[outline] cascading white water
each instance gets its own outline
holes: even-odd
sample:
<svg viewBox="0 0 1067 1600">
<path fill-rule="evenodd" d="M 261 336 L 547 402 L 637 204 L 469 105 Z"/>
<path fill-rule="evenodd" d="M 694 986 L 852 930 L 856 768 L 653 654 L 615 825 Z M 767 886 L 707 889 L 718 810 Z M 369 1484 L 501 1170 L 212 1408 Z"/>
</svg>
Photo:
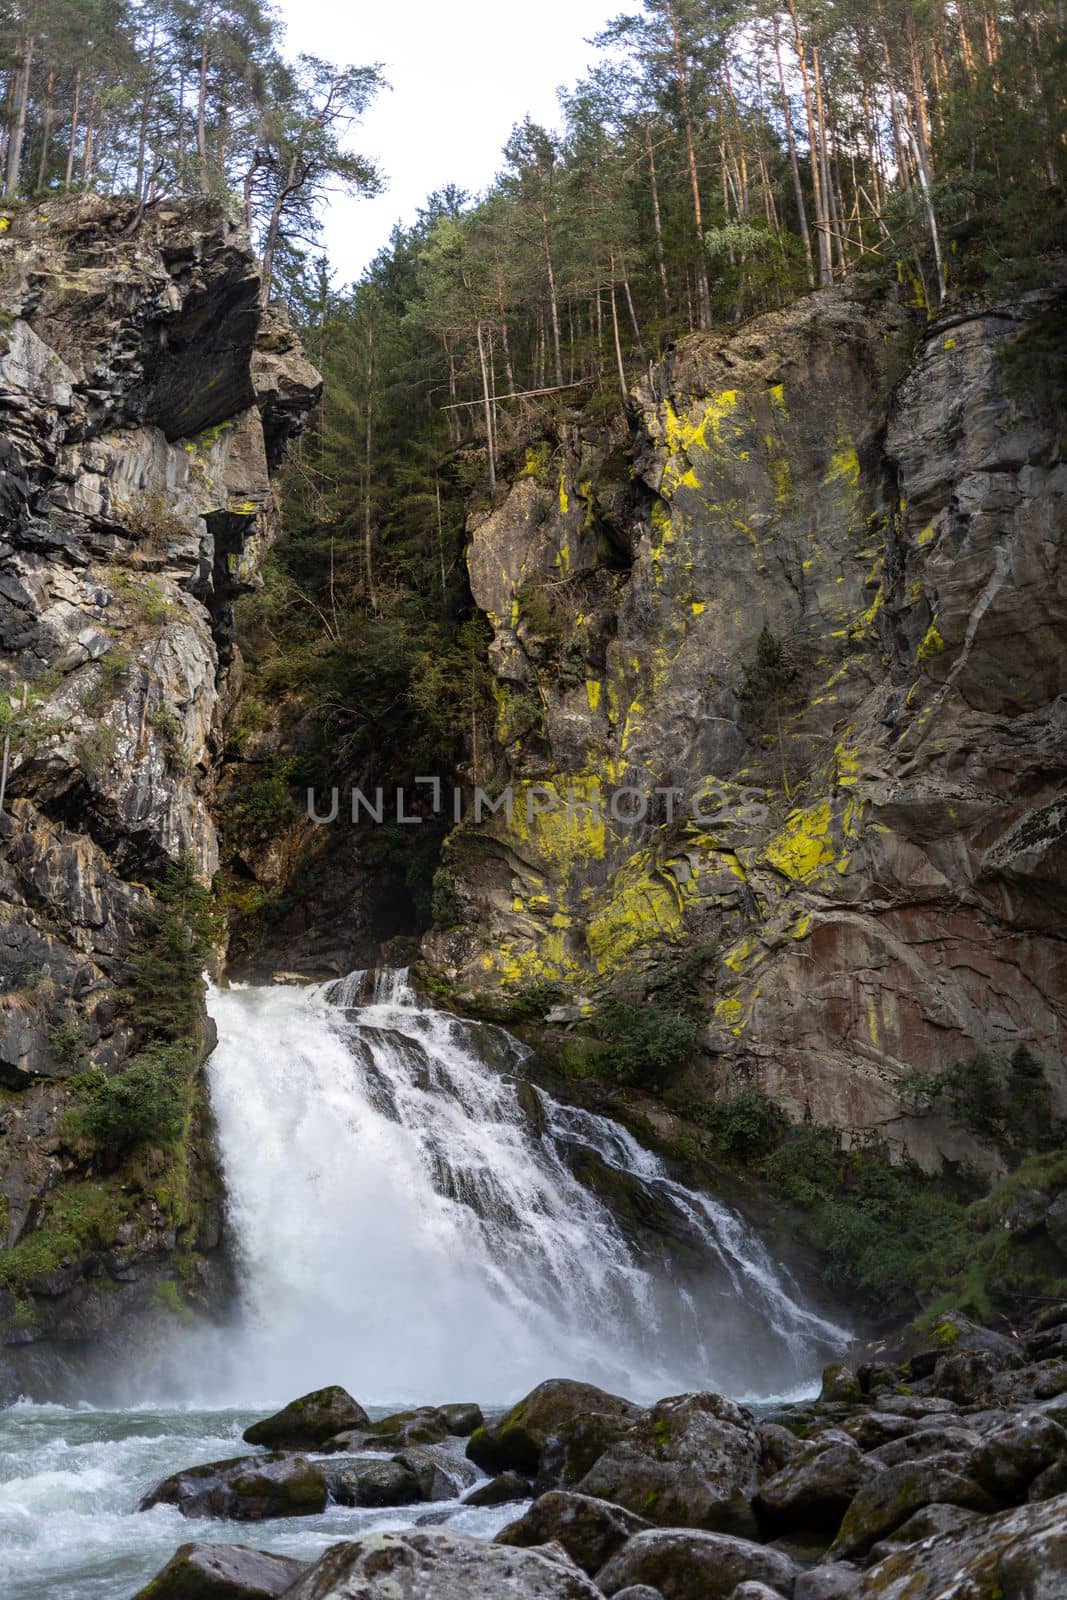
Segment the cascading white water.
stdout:
<svg viewBox="0 0 1067 1600">
<path fill-rule="evenodd" d="M 640 1397 L 696 1386 L 750 1394 L 783 1393 L 811 1380 L 822 1358 L 847 1335 L 803 1307 L 754 1234 L 728 1209 L 671 1181 L 661 1162 L 612 1121 L 559 1104 L 520 1080 L 525 1048 L 500 1029 L 467 1022 L 419 1003 L 402 973 L 379 973 L 315 987 L 213 990 L 209 1000 L 220 1042 L 208 1068 L 243 1291 L 241 1319 L 211 1365 L 229 1404 L 288 1397 L 325 1382 L 341 1382 L 365 1401 L 508 1400 L 551 1374 L 586 1378 Z M 637 1224 L 625 1229 L 600 1194 L 618 1183 Z M 643 1220 L 652 1214 L 675 1246 L 663 1249 Z"/>
</svg>

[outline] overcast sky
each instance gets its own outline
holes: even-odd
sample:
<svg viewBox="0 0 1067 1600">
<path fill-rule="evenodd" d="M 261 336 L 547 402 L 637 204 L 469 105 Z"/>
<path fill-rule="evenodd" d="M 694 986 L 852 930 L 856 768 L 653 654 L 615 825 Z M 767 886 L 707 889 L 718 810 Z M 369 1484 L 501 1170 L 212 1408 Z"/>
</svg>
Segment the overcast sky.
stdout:
<svg viewBox="0 0 1067 1600">
<path fill-rule="evenodd" d="M 324 237 L 340 282 L 354 279 L 385 243 L 396 220 L 409 221 L 427 194 L 451 181 L 474 192 L 486 187 L 499 167 L 501 148 L 514 124 L 528 113 L 541 122 L 558 125 L 557 86 L 574 84 L 595 54 L 586 41 L 612 16 L 638 7 L 621 0 L 373 0 L 278 0 L 291 53 L 305 51 L 347 64 L 382 62 L 391 90 L 382 92 L 353 140 L 356 149 L 376 162 L 388 179 L 387 193 L 373 200 L 331 202 Z"/>
</svg>

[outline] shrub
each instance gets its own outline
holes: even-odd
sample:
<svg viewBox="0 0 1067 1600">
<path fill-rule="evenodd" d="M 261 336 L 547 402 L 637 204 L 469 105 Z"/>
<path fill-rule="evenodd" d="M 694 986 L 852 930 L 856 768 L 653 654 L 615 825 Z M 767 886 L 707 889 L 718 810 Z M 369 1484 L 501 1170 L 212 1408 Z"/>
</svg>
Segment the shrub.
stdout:
<svg viewBox="0 0 1067 1600">
<path fill-rule="evenodd" d="M 1052 1117 L 1051 1088 L 1041 1065 L 1026 1045 L 1019 1045 L 1006 1061 L 998 1061 L 982 1053 L 953 1064 L 935 1076 L 911 1071 L 900 1081 L 901 1098 L 915 1114 L 942 1114 L 960 1122 L 1001 1151 L 1013 1165 L 1027 1153 L 1052 1148 L 1063 1139 L 1064 1128 Z"/>
<path fill-rule="evenodd" d="M 197 1053 L 190 1040 L 167 1043 L 157 1042 L 148 1046 L 122 1070 L 107 1079 L 96 1073 L 83 1075 L 77 1086 L 84 1105 L 78 1116 L 79 1129 L 101 1148 L 116 1158 L 138 1144 L 150 1141 L 171 1144 L 184 1132 L 190 1107 L 190 1080 Z"/>
<path fill-rule="evenodd" d="M 692 1118 L 712 1136 L 717 1154 L 729 1161 L 746 1163 L 769 1154 L 778 1147 L 789 1124 L 784 1112 L 757 1085 L 745 1085 L 732 1095 L 701 1106 L 692 1113 Z"/>
<path fill-rule="evenodd" d="M 68 1018 L 64 1018 L 51 1028 L 48 1035 L 49 1047 L 54 1058 L 63 1065 L 74 1065 L 83 1054 L 84 1047 L 81 1033 L 76 1023 Z"/>
<path fill-rule="evenodd" d="M 695 1048 L 702 1031 L 701 1019 L 689 1010 L 611 995 L 597 1010 L 594 1019 L 595 1034 L 610 1047 L 603 1056 L 605 1072 L 619 1083 L 649 1087 L 657 1085 L 684 1064 Z"/>
<path fill-rule="evenodd" d="M 95 675 L 81 696 L 81 704 L 86 713 L 94 717 L 100 716 L 115 697 L 129 668 L 129 659 L 119 650 L 109 650 L 95 664 Z"/>
<path fill-rule="evenodd" d="M 565 999 L 566 993 L 561 985 L 548 979 L 538 978 L 518 989 L 508 996 L 509 1017 L 517 1021 L 530 1020 L 543 1021 L 549 1011 Z"/>
<path fill-rule="evenodd" d="M 168 870 L 157 892 L 157 902 L 149 916 L 147 930 L 132 952 L 129 961 L 128 993 L 136 1024 L 145 1036 L 168 1040 L 196 1038 L 201 1022 L 202 973 L 219 931 L 210 893 L 198 880 L 191 856 L 185 855 Z"/>
</svg>

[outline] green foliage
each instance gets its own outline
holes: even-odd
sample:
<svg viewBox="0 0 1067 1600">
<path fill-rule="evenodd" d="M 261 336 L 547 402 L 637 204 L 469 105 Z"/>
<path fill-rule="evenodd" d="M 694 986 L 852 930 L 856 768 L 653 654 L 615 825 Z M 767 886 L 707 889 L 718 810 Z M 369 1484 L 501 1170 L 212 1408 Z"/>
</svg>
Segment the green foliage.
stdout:
<svg viewBox="0 0 1067 1600">
<path fill-rule="evenodd" d="M 140 493 L 117 507 L 124 528 L 149 555 L 164 556 L 169 545 L 188 536 L 189 530 L 183 520 L 172 511 L 163 495 L 159 494 Z"/>
<path fill-rule="evenodd" d="M 210 891 L 198 880 L 192 858 L 187 855 L 168 868 L 156 891 L 156 902 L 149 915 L 146 930 L 129 956 L 127 991 L 134 1022 L 144 1037 L 167 1041 L 196 1038 L 200 1032 L 203 989 L 202 973 L 219 933 Z"/>
<path fill-rule="evenodd" d="M 956 1063 L 935 1076 L 911 1072 L 900 1082 L 901 1097 L 917 1115 L 936 1113 L 957 1120 L 997 1148 L 1014 1164 L 1027 1153 L 1051 1148 L 1063 1141 L 1064 1129 L 1052 1115 L 1051 1086 L 1040 1063 L 1026 1045 L 1019 1045 L 1006 1061 L 980 1054 Z"/>
<path fill-rule="evenodd" d="M 549 1011 L 564 1001 L 566 993 L 562 986 L 548 979 L 535 979 L 520 988 L 510 992 L 508 996 L 509 1017 L 515 1021 L 543 1021 Z"/>
<path fill-rule="evenodd" d="M 690 1010 L 613 994 L 598 1007 L 593 1020 L 596 1035 L 608 1048 L 602 1058 L 604 1073 L 619 1084 L 659 1087 L 692 1056 L 703 1030 L 701 1019 Z"/>
<path fill-rule="evenodd" d="M 710 1135 L 716 1156 L 729 1162 L 747 1165 L 777 1150 L 789 1125 L 788 1120 L 778 1106 L 755 1085 L 744 1085 L 731 1095 L 687 1107 L 687 1115 Z"/>
<path fill-rule="evenodd" d="M 41 1277 L 78 1263 L 92 1248 L 110 1243 L 121 1221 L 124 1209 L 123 1198 L 112 1185 L 86 1182 L 67 1182 L 47 1196 L 36 1228 L 11 1249 L 0 1254 L 0 1285 L 9 1289 L 17 1297 L 24 1296 Z M 32 1305 L 24 1301 L 23 1323 L 32 1321 Z"/>
<path fill-rule="evenodd" d="M 92 680 L 81 696 L 81 705 L 88 715 L 98 718 L 108 708 L 121 688 L 129 668 L 129 660 L 122 651 L 111 649 L 96 662 Z"/>
<path fill-rule="evenodd" d="M 83 773 L 90 778 L 112 763 L 117 749 L 118 741 L 116 731 L 111 725 L 106 724 L 93 729 L 80 740 L 75 752 L 78 763 Z"/>
<path fill-rule="evenodd" d="M 231 825 L 236 836 L 243 841 L 258 843 L 275 837 L 299 815 L 290 791 L 290 778 L 294 763 L 290 760 L 274 757 L 252 769 L 255 774 L 251 782 L 239 790 L 237 799 L 230 811 Z"/>
<path fill-rule="evenodd" d="M 157 1041 L 145 1047 L 122 1070 L 106 1078 L 98 1073 L 84 1073 L 76 1083 L 83 1106 L 76 1116 L 78 1130 L 115 1161 L 137 1145 L 147 1142 L 170 1144 L 178 1140 L 185 1130 L 191 1102 L 190 1084 L 196 1061 L 196 1048 L 189 1039 L 168 1043 Z"/>
<path fill-rule="evenodd" d="M 84 1043 L 80 1029 L 75 1021 L 65 1017 L 51 1028 L 48 1035 L 49 1048 L 55 1060 L 65 1066 L 70 1066 L 78 1062 L 84 1053 Z"/>
</svg>

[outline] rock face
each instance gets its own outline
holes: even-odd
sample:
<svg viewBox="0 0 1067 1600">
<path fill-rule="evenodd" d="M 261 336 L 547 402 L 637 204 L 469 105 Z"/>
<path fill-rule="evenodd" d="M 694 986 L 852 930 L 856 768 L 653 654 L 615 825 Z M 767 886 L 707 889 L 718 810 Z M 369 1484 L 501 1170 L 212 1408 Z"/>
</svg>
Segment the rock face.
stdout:
<svg viewBox="0 0 1067 1600">
<path fill-rule="evenodd" d="M 939 1116 L 912 1117 L 898 1090 L 904 1070 L 932 1073 L 979 1050 L 996 1054 L 1026 1040 L 1050 1081 L 1056 1112 L 1066 1112 L 1063 918 L 1067 886 L 1067 798 L 1064 794 L 1067 566 L 1062 557 L 1066 472 L 1052 399 L 1008 373 L 1004 353 L 1042 297 L 1004 307 L 971 306 L 926 329 L 900 304 L 844 287 L 820 291 L 729 334 L 690 336 L 634 391 L 631 428 L 606 437 L 572 424 L 544 441 L 504 498 L 468 525 L 472 593 L 493 626 L 501 755 L 513 780 L 514 806 L 453 835 L 441 881 L 455 918 L 423 942 L 428 963 L 462 992 L 515 990 L 540 977 L 563 983 L 577 998 L 617 979 L 668 941 L 703 940 L 719 950 L 709 971 L 707 1048 L 724 1085 L 742 1065 L 792 1115 L 887 1138 L 931 1168 L 965 1157 L 992 1168 L 997 1153 Z M 757 672 L 762 629 L 784 650 L 777 677 Z"/>
<path fill-rule="evenodd" d="M 249 584 L 278 528 L 269 473 L 318 392 L 319 382 L 284 323 L 259 311 L 259 273 L 247 239 L 226 213 L 209 201 L 159 205 L 138 216 L 132 203 L 88 196 L 15 209 L 0 241 L 0 697 L 15 710 L 0 828 L 0 1245 L 14 1246 L 39 1232 L 82 1170 L 63 1130 L 70 1099 L 64 1080 L 93 1066 L 110 1075 L 128 1058 L 131 1034 L 114 1002 L 125 959 L 152 903 L 145 884 L 185 853 L 205 881 L 218 865 L 211 801 L 223 725 L 240 681 L 240 661 L 232 641 L 232 601 Z M 68 1349 L 80 1362 L 104 1341 L 113 1364 L 179 1294 L 207 1309 L 226 1293 L 219 1248 L 221 1213 L 204 1111 L 199 1110 L 182 1172 L 166 1174 L 152 1156 L 89 1238 L 58 1254 L 65 1265 L 45 1279 L 0 1277 L 0 1392 L 58 1392 Z M 177 1249 L 189 1259 L 179 1281 L 170 1270 Z"/>
<path fill-rule="evenodd" d="M 932 1541 L 892 1554 L 866 1574 L 857 1592 L 861 1600 L 937 1600 L 947 1593 L 1012 1600 L 1056 1600 L 1062 1595 L 1064 1574 L 1067 1570 L 1067 1495 L 1043 1504 L 1021 1508 L 973 1524 Z"/>
</svg>

